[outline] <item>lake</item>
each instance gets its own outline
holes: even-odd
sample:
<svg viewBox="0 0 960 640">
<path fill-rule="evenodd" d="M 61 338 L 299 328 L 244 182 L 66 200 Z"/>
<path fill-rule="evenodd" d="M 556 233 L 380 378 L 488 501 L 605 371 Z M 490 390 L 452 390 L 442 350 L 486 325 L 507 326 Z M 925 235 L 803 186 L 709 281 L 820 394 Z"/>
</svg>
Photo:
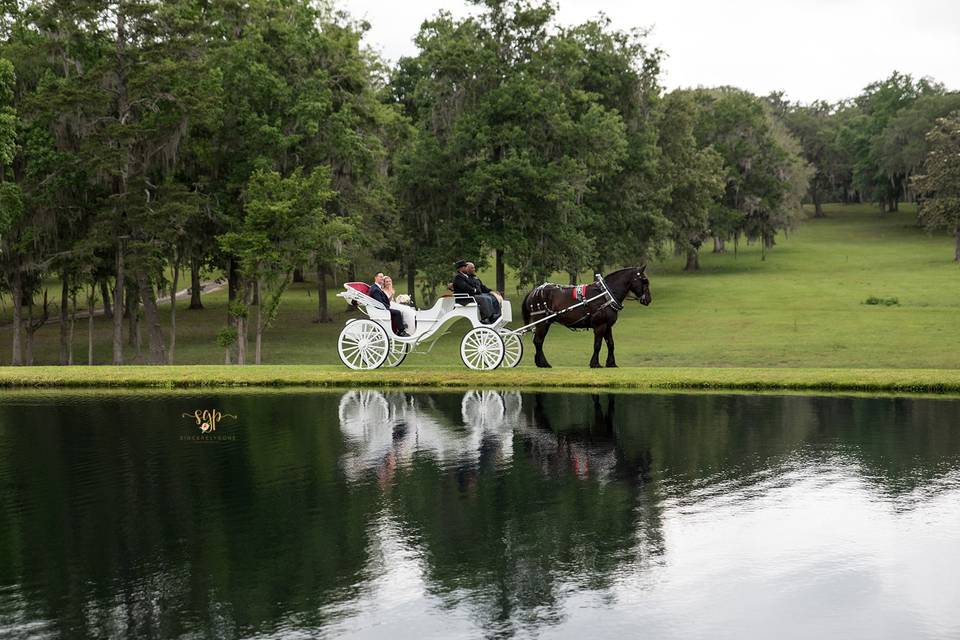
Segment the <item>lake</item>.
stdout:
<svg viewBox="0 0 960 640">
<path fill-rule="evenodd" d="M 0 637 L 5 638 L 555 638 L 632 637 L 655 638 L 960 638 L 960 400 L 949 398 L 846 397 L 754 395 L 496 392 L 434 393 L 362 390 L 345 392 L 4 392 L 0 399 Z"/>
</svg>

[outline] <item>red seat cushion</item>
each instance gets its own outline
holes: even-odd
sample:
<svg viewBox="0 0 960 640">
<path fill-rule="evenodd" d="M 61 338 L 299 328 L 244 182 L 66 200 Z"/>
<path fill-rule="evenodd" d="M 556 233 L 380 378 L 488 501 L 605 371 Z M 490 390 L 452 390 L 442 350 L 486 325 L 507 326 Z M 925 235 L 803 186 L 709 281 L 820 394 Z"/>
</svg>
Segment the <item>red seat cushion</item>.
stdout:
<svg viewBox="0 0 960 640">
<path fill-rule="evenodd" d="M 370 285 L 362 282 L 349 282 L 344 285 L 358 291 L 363 294 L 368 295 L 370 290 Z"/>
</svg>

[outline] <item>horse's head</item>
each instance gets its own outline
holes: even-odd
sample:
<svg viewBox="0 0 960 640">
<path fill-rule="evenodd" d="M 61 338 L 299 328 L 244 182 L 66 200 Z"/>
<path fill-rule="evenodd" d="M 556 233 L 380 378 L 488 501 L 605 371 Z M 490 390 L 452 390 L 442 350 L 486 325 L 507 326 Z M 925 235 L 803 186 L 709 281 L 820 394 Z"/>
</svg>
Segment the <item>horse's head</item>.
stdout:
<svg viewBox="0 0 960 640">
<path fill-rule="evenodd" d="M 649 285 L 649 281 L 645 272 L 646 265 L 642 265 L 634 273 L 630 281 L 630 292 L 634 294 L 641 304 L 648 305 L 652 302 L 652 297 Z"/>
</svg>

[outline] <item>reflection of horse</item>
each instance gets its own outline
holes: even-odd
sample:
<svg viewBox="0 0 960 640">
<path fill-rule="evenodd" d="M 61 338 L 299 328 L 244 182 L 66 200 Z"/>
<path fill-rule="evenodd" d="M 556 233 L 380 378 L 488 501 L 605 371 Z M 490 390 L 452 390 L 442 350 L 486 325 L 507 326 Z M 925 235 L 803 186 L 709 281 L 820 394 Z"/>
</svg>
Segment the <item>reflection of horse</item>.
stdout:
<svg viewBox="0 0 960 640">
<path fill-rule="evenodd" d="M 581 478 L 593 478 L 604 482 L 614 478 L 647 480 L 649 476 L 651 461 L 650 452 L 645 450 L 637 455 L 628 456 L 619 448 L 614 426 L 615 406 L 615 396 L 611 394 L 607 396 L 606 408 L 602 405 L 599 394 L 592 395 L 593 414 L 591 423 L 569 422 L 570 413 L 563 415 L 567 420 L 562 422 L 549 416 L 544 394 L 536 394 L 532 410 L 532 421 L 522 432 L 536 458 L 546 471 L 556 471 L 564 467 Z"/>
<path fill-rule="evenodd" d="M 607 350 L 606 367 L 616 367 L 612 328 L 628 294 L 632 292 L 643 305 L 649 305 L 652 299 L 644 265 L 639 267 L 630 267 L 614 272 L 590 285 L 568 286 L 546 283 L 539 286 L 526 295 L 522 305 L 524 326 L 553 314 L 557 315 L 538 324 L 535 329 L 534 344 L 536 349 L 535 362 L 538 367 L 550 367 L 543 352 L 543 344 L 550 326 L 555 322 L 572 329 L 594 329 L 594 352 L 589 364 L 593 368 L 600 368 L 599 355 L 602 341 L 606 340 Z M 590 299 L 594 301 L 564 312 L 568 308 Z"/>
</svg>

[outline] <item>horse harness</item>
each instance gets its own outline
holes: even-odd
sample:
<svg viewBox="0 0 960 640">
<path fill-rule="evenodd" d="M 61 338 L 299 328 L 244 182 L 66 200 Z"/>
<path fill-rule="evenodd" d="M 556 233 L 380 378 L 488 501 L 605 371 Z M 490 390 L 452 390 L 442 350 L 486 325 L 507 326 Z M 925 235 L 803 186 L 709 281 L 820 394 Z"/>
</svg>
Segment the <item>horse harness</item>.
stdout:
<svg viewBox="0 0 960 640">
<path fill-rule="evenodd" d="M 600 294 L 587 298 L 587 290 L 590 285 L 585 284 L 577 285 L 572 288 L 572 298 L 575 302 L 571 305 L 558 311 L 554 311 L 549 307 L 546 295 L 547 291 L 564 290 L 565 286 L 553 283 L 544 283 L 540 285 L 532 292 L 530 297 L 531 317 L 539 315 L 547 316 L 538 320 L 535 324 L 548 320 L 580 307 L 587 307 L 585 316 L 572 325 L 564 325 L 571 330 L 584 329 L 590 328 L 590 316 L 608 307 L 612 307 L 617 313 L 625 307 L 612 295 L 601 274 L 596 274 L 596 284 L 600 290 Z M 591 310 L 589 305 L 600 298 L 607 298 L 599 307 Z"/>
</svg>

